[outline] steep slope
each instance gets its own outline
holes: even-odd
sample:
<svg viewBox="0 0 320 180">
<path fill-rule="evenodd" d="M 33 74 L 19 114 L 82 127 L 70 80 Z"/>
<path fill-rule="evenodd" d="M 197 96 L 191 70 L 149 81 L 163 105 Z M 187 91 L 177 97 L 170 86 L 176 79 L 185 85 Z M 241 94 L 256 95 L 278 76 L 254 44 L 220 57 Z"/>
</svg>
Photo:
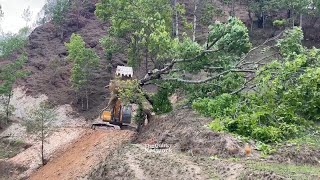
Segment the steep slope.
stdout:
<svg viewBox="0 0 320 180">
<path fill-rule="evenodd" d="M 108 82 L 111 74 L 107 67 L 108 65 L 104 58 L 103 50 L 99 43 L 99 39 L 106 34 L 106 30 L 107 24 L 101 22 L 94 16 L 95 6 L 95 1 L 91 1 L 81 9 L 81 15 L 78 22 L 75 14 L 71 11 L 67 16 L 63 25 L 63 29 L 64 35 L 62 40 L 53 24 L 49 22 L 35 29 L 30 35 L 26 49 L 28 56 L 28 60 L 26 68 L 32 74 L 25 79 L 19 81 L 17 85 L 26 87 L 27 93 L 32 95 L 45 94 L 48 96 L 50 102 L 57 104 L 71 104 L 75 107 L 78 107 L 79 112 L 81 110 L 74 93 L 71 88 L 70 79 L 70 75 L 71 63 L 66 59 L 67 53 L 64 43 L 68 41 L 72 33 L 79 33 L 84 39 L 87 46 L 93 48 L 101 58 L 101 62 L 94 74 L 95 81 L 90 84 L 91 94 L 89 95 L 90 101 L 89 103 L 92 111 L 86 112 L 87 117 L 93 117 L 93 113 L 97 112 L 97 107 L 102 104 L 105 99 L 103 97 L 106 95 L 104 87 Z M 115 65 L 119 64 L 123 64 L 120 59 Z"/>
</svg>

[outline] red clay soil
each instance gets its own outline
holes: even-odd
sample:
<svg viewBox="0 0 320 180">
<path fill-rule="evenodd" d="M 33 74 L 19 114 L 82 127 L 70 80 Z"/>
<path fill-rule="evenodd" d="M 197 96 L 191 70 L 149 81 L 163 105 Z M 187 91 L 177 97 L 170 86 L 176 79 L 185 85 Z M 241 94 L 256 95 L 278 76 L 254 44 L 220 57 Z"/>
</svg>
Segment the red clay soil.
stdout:
<svg viewBox="0 0 320 180">
<path fill-rule="evenodd" d="M 84 178 L 90 171 L 93 168 L 98 164 L 105 159 L 108 154 L 116 149 L 116 148 L 129 141 L 133 138 L 134 133 L 130 131 L 121 130 L 88 130 L 79 140 L 69 146 L 64 153 L 61 154 L 56 158 L 51 161 L 46 165 L 38 170 L 38 171 L 31 175 L 30 180 L 40 180 L 47 179 L 45 180 L 68 179 L 75 179 Z"/>
</svg>

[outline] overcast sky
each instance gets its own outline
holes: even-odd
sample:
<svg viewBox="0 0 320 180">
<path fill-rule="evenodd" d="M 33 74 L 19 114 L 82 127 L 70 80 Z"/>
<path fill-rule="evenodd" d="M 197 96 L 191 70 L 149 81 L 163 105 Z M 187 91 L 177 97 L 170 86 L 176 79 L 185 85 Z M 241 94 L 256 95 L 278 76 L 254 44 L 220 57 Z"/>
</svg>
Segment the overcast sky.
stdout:
<svg viewBox="0 0 320 180">
<path fill-rule="evenodd" d="M 36 21 L 36 16 L 43 6 L 44 6 L 45 0 L 0 0 L 0 3 L 2 7 L 2 9 L 4 13 L 4 17 L 2 21 L 0 23 L 1 23 L 1 27 L 4 32 L 11 32 L 16 33 L 20 29 L 26 25 L 25 21 L 21 18 L 24 9 L 26 9 L 29 7 L 32 12 L 33 18 L 32 22 Z M 28 24 L 31 25 L 32 23 Z"/>
</svg>

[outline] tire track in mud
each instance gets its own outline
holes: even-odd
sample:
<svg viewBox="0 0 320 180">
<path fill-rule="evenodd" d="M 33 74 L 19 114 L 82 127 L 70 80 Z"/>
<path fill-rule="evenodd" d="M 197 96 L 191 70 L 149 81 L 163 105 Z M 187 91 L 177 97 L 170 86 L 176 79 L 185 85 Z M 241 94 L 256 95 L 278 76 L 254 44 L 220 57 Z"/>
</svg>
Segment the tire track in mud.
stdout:
<svg viewBox="0 0 320 180">
<path fill-rule="evenodd" d="M 77 141 L 72 144 L 62 153 L 56 158 L 51 161 L 47 164 L 31 175 L 30 180 L 40 180 L 45 179 L 49 180 L 64 179 L 78 179 L 85 178 L 91 170 L 107 157 L 109 154 L 123 144 L 131 141 L 134 136 L 134 132 L 130 131 L 122 130 L 123 131 L 115 130 L 87 130 Z"/>
</svg>

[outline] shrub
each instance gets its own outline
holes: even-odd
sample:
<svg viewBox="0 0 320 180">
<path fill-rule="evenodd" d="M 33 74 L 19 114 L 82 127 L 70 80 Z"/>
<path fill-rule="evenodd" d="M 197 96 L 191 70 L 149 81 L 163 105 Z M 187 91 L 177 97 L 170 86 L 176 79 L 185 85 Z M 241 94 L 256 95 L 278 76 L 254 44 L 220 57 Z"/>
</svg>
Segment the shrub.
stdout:
<svg viewBox="0 0 320 180">
<path fill-rule="evenodd" d="M 281 20 L 277 20 L 273 21 L 273 26 L 278 27 L 284 27 L 286 24 L 286 20 L 284 19 L 279 19 Z"/>
<path fill-rule="evenodd" d="M 157 113 L 157 114 L 161 114 L 166 113 L 172 111 L 172 105 L 168 97 L 170 95 L 170 91 L 169 90 L 165 88 L 161 88 L 156 94 L 152 96 L 153 106 L 153 111 Z"/>
<path fill-rule="evenodd" d="M 254 92 L 247 92 L 239 96 L 227 94 L 223 94 L 212 98 L 201 98 L 194 101 L 193 108 L 202 114 L 214 118 L 213 122 L 209 124 L 210 128 L 216 131 L 226 131 L 238 134 L 242 136 L 252 138 L 265 143 L 273 143 L 295 138 L 311 131 L 315 123 L 319 122 L 320 118 L 320 50 L 316 49 L 306 49 L 299 45 L 300 37 L 300 32 L 296 29 L 292 29 L 293 34 L 287 33 L 286 37 L 290 39 L 280 40 L 280 51 L 286 57 L 280 61 L 275 61 L 264 67 L 257 73 L 255 82 L 256 88 Z"/>
</svg>

